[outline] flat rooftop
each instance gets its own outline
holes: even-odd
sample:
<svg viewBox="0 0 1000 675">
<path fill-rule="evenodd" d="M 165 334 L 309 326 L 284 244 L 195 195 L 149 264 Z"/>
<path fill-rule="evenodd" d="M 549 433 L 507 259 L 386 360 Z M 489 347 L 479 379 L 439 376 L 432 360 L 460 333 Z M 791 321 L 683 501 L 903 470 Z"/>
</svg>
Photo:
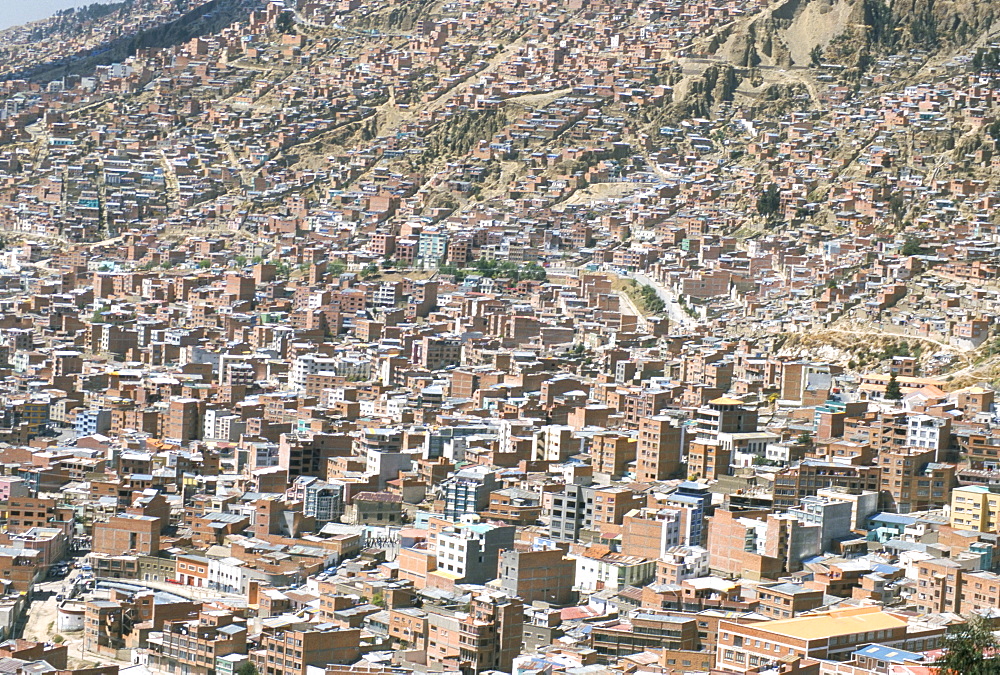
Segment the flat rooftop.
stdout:
<svg viewBox="0 0 1000 675">
<path fill-rule="evenodd" d="M 771 621 L 765 623 L 747 624 L 757 630 L 764 630 L 789 637 L 804 640 L 814 640 L 837 636 L 901 628 L 907 626 L 907 621 L 892 614 L 884 612 L 881 607 L 862 607 L 833 611 L 820 614 Z"/>
</svg>

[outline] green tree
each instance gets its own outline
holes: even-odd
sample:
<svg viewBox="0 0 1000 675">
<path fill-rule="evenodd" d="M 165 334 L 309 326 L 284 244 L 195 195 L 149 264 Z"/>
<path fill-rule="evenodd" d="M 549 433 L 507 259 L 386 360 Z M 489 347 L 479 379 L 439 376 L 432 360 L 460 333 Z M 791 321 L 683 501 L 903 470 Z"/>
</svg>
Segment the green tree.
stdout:
<svg viewBox="0 0 1000 675">
<path fill-rule="evenodd" d="M 934 664 L 939 670 L 939 675 L 994 675 L 1000 671 L 1000 642 L 994 637 L 988 620 L 978 615 L 972 618 L 959 630 L 946 636 L 945 643 L 945 652 Z"/>
<path fill-rule="evenodd" d="M 332 275 L 337 276 L 341 275 L 346 271 L 347 267 L 343 261 L 339 260 L 333 260 L 328 266 L 328 270 Z"/>
<path fill-rule="evenodd" d="M 901 249 L 901 254 L 905 256 L 911 256 L 919 254 L 921 251 L 920 241 L 915 237 L 907 237 Z"/>
<path fill-rule="evenodd" d="M 247 660 L 236 670 L 236 675 L 259 675 L 259 671 L 255 665 L 252 661 Z"/>
<path fill-rule="evenodd" d="M 275 28 L 279 33 L 286 34 L 294 34 L 294 19 L 291 11 L 285 11 L 278 15 L 275 21 Z"/>
<path fill-rule="evenodd" d="M 891 375 L 886 387 L 884 398 L 887 400 L 900 400 L 903 398 L 899 383 L 898 383 L 896 374 L 894 371 Z"/>
<path fill-rule="evenodd" d="M 780 189 L 776 183 L 771 183 L 765 191 L 758 197 L 757 204 L 757 209 L 760 214 L 769 218 L 777 213 L 780 208 Z"/>
<path fill-rule="evenodd" d="M 817 44 L 811 49 L 809 54 L 811 66 L 815 67 L 819 67 L 822 63 L 823 57 L 823 50 L 821 46 Z"/>
</svg>

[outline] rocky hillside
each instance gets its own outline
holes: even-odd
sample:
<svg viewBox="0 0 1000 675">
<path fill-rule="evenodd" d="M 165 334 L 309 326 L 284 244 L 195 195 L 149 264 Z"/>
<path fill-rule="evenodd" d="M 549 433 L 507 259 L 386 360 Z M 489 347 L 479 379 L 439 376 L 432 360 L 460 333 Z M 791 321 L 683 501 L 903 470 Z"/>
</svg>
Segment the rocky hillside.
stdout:
<svg viewBox="0 0 1000 675">
<path fill-rule="evenodd" d="M 861 74 L 874 59 L 911 50 L 935 54 L 976 43 L 988 42 L 997 30 L 1000 4 L 986 0 L 787 0 L 727 30 L 725 41 L 716 45 L 715 53 L 733 64 L 748 67 L 766 66 L 781 67 L 815 65 L 825 63 L 843 66 Z"/>
</svg>

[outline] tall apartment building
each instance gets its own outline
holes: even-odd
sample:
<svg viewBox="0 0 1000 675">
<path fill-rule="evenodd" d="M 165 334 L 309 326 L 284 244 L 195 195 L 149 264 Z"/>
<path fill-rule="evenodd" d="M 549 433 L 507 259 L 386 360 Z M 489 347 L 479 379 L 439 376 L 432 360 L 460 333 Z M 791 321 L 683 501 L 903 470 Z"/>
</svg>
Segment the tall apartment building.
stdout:
<svg viewBox="0 0 1000 675">
<path fill-rule="evenodd" d="M 302 354 L 293 361 L 289 381 L 289 385 L 293 391 L 305 391 L 310 378 L 321 373 L 335 373 L 337 358 L 315 354 Z"/>
<path fill-rule="evenodd" d="M 942 417 L 923 414 L 909 414 L 906 419 L 906 446 L 935 451 L 934 461 L 941 461 L 945 460 L 944 453 L 949 448 L 951 433 L 951 419 Z"/>
<path fill-rule="evenodd" d="M 58 506 L 55 498 L 29 497 L 19 493 L 28 491 L 22 482 L 12 482 L 7 484 L 8 489 L 18 494 L 13 494 L 0 501 L 0 516 L 5 522 L 8 533 L 19 533 L 35 527 L 59 526 L 64 528 L 68 533 L 73 516 L 71 508 Z"/>
<path fill-rule="evenodd" d="M 707 534 L 705 526 L 705 518 L 713 512 L 712 499 L 712 494 L 707 484 L 691 481 L 684 481 L 677 486 L 674 491 L 662 496 L 657 494 L 657 503 L 668 508 L 683 510 L 687 515 L 682 521 L 681 544 L 689 546 L 699 546 L 704 545 Z"/>
<path fill-rule="evenodd" d="M 1000 493 L 994 492 L 985 486 L 975 485 L 957 487 L 952 491 L 950 521 L 951 526 L 958 530 L 992 533 L 1000 533 Z"/>
<path fill-rule="evenodd" d="M 920 610 L 931 613 L 950 612 L 960 612 L 963 593 L 963 573 L 971 567 L 968 561 L 965 567 L 959 562 L 945 558 L 934 558 L 917 562 L 917 589 L 911 600 Z"/>
<path fill-rule="evenodd" d="M 744 433 L 757 431 L 758 415 L 757 410 L 746 406 L 742 401 L 725 397 L 721 397 L 709 401 L 695 412 L 695 433 L 699 439 L 716 438 L 721 433 Z"/>
<path fill-rule="evenodd" d="M 644 508 L 636 509 L 625 515 L 623 522 L 621 552 L 627 555 L 659 560 L 670 548 L 682 545 L 681 531 L 685 529 L 686 513 L 680 509 L 664 508 Z"/>
<path fill-rule="evenodd" d="M 461 339 L 425 336 L 421 342 L 415 344 L 415 348 L 419 350 L 419 362 L 425 368 L 432 371 L 439 370 L 452 365 L 461 365 L 463 344 Z"/>
<path fill-rule="evenodd" d="M 774 492 L 774 508 L 785 509 L 796 506 L 803 497 L 817 494 L 819 490 L 836 487 L 854 491 L 879 492 L 882 472 L 879 467 L 856 466 L 818 460 L 806 459 L 794 466 L 779 470 L 775 475 Z"/>
<path fill-rule="evenodd" d="M 250 651 L 249 656 L 261 675 L 305 675 L 310 666 L 322 668 L 329 664 L 352 664 L 361 657 L 361 628 L 343 628 L 330 623 L 295 622 L 289 624 L 264 627 L 260 636 L 259 649 Z"/>
<path fill-rule="evenodd" d="M 105 408 L 92 408 L 87 410 L 77 411 L 74 421 L 74 432 L 79 436 L 86 436 L 100 433 L 103 434 L 111 429 L 112 410 Z"/>
<path fill-rule="evenodd" d="M 941 507 L 949 503 L 949 496 L 955 481 L 955 465 L 936 462 L 939 452 L 935 449 L 924 449 L 908 447 L 882 449 L 879 454 L 876 463 L 881 471 L 879 488 L 884 498 L 888 498 L 897 513 L 906 513 Z"/>
<path fill-rule="evenodd" d="M 467 619 L 461 622 L 459 632 L 459 658 L 463 665 L 474 673 L 480 673 L 486 671 L 513 672 L 513 659 L 519 655 L 523 638 L 524 610 L 522 600 L 484 593 L 473 597 Z"/>
<path fill-rule="evenodd" d="M 699 438 L 691 441 L 688 448 L 686 469 L 689 476 L 710 481 L 714 481 L 725 475 L 729 475 L 732 456 L 732 450 L 726 447 L 716 438 Z"/>
<path fill-rule="evenodd" d="M 437 559 L 436 576 L 442 576 L 453 583 L 483 584 L 496 578 L 500 551 L 514 548 L 514 537 L 516 528 L 512 526 L 499 526 L 483 523 L 446 524 L 432 538 Z"/>
<path fill-rule="evenodd" d="M 314 518 L 318 522 L 322 523 L 329 522 L 338 522 L 344 512 L 343 485 L 338 483 L 330 483 L 311 477 L 304 477 L 308 480 L 303 489 L 303 515 Z"/>
<path fill-rule="evenodd" d="M 199 438 L 202 428 L 201 419 L 204 402 L 191 398 L 176 398 L 171 400 L 168 406 L 167 415 L 164 427 L 164 438 L 184 442 Z"/>
<path fill-rule="evenodd" d="M 565 556 L 565 551 L 561 548 L 529 550 L 515 549 L 502 551 L 500 555 L 498 575 L 501 590 L 513 597 L 518 597 L 528 604 L 537 601 L 560 605 L 572 603 L 575 569 L 575 562 Z"/>
<path fill-rule="evenodd" d="M 593 491 L 593 513 L 590 527 L 601 532 L 605 526 L 621 525 L 627 513 L 637 508 L 644 506 L 646 502 L 646 496 L 623 486 L 612 486 L 608 487 L 596 487 Z"/>
<path fill-rule="evenodd" d="M 549 533 L 551 538 L 557 541 L 573 542 L 577 540 L 582 529 L 590 529 L 593 523 L 594 493 L 595 489 L 589 485 L 573 483 L 564 486 L 562 492 L 554 492 L 547 498 L 551 500 L 549 508 Z"/>
<path fill-rule="evenodd" d="M 658 481 L 671 478 L 680 472 L 682 456 L 686 448 L 685 428 L 679 424 L 675 418 L 663 415 L 648 417 L 640 417 L 636 457 L 636 474 L 639 481 Z"/>
<path fill-rule="evenodd" d="M 981 613 L 988 611 L 993 611 L 1000 606 L 1000 575 L 986 571 L 976 571 L 972 572 L 963 572 L 962 578 L 964 590 L 959 610 L 961 614 L 968 615 L 974 612 Z"/>
<path fill-rule="evenodd" d="M 520 652 L 524 631 L 524 607 L 522 601 L 494 591 L 484 590 L 474 596 L 467 612 L 428 604 L 421 608 L 394 608 L 389 610 L 389 636 L 397 643 L 425 655 L 427 669 L 447 672 L 480 673 L 488 671 L 513 672 L 513 660 Z"/>
<path fill-rule="evenodd" d="M 544 425 L 533 434 L 532 458 L 536 460 L 560 462 L 581 451 L 581 442 L 580 438 L 575 438 L 572 427 L 561 425 Z"/>
<path fill-rule="evenodd" d="M 490 493 L 502 487 L 494 472 L 485 466 L 475 466 L 462 469 L 454 473 L 446 482 L 444 487 L 445 503 L 444 516 L 449 519 L 456 519 L 466 514 L 472 514 L 484 511 L 489 507 Z"/>
<path fill-rule="evenodd" d="M 669 585 L 676 586 L 689 579 L 696 579 L 709 576 L 709 555 L 707 550 L 699 546 L 674 546 L 667 549 L 664 553 L 656 562 L 655 581 L 656 585 Z"/>
<path fill-rule="evenodd" d="M 379 489 L 384 489 L 388 481 L 397 479 L 400 471 L 407 471 L 411 469 L 415 455 L 403 449 L 403 433 L 400 429 L 392 428 L 382 428 L 374 429 L 370 428 L 363 431 L 360 441 L 360 447 L 366 463 L 365 473 L 378 476 Z"/>
<path fill-rule="evenodd" d="M 151 633 L 147 640 L 149 651 L 149 665 L 160 672 L 181 675 L 215 675 L 216 658 L 223 656 L 246 653 L 247 643 L 247 629 L 245 624 L 240 622 L 229 612 L 213 610 L 201 612 L 197 619 L 165 622 L 161 633 Z M 109 605 L 118 603 L 103 603 Z"/>
<path fill-rule="evenodd" d="M 974 468 L 997 469 L 1000 465 L 1000 433 L 995 430 L 981 430 L 965 428 L 956 430 L 954 437 L 960 450 L 968 459 Z"/>
<path fill-rule="evenodd" d="M 724 575 L 740 576 L 750 579 L 775 578 L 784 571 L 792 572 L 801 569 L 803 560 L 820 553 L 820 526 L 801 523 L 797 518 L 789 514 L 773 514 L 766 511 L 731 511 L 719 509 L 709 518 L 708 547 L 710 555 L 710 565 L 713 572 Z"/>
<path fill-rule="evenodd" d="M 837 500 L 818 496 L 810 496 L 803 499 L 797 508 L 791 509 L 788 513 L 796 517 L 801 523 L 819 526 L 820 550 L 824 552 L 833 551 L 833 541 L 849 536 L 853 527 L 852 506 L 850 502 Z"/>
<path fill-rule="evenodd" d="M 591 439 L 590 448 L 590 454 L 595 473 L 606 474 L 614 478 L 620 477 L 626 470 L 629 464 L 637 459 L 638 442 L 634 437 L 614 431 L 603 431 L 594 434 Z"/>
</svg>

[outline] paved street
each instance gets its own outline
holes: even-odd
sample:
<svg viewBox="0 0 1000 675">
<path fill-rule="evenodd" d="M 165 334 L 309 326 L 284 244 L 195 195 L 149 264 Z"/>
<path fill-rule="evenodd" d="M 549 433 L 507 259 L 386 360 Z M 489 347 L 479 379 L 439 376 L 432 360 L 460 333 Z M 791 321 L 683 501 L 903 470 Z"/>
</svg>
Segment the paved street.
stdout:
<svg viewBox="0 0 1000 675">
<path fill-rule="evenodd" d="M 657 281 L 650 277 L 644 274 L 636 272 L 630 276 L 641 284 L 651 286 L 656 292 L 658 296 L 666 305 L 668 317 L 674 326 L 682 328 L 693 328 L 701 323 L 687 314 L 677 301 L 674 295 L 665 287 Z"/>
</svg>

